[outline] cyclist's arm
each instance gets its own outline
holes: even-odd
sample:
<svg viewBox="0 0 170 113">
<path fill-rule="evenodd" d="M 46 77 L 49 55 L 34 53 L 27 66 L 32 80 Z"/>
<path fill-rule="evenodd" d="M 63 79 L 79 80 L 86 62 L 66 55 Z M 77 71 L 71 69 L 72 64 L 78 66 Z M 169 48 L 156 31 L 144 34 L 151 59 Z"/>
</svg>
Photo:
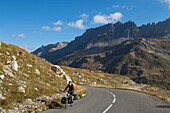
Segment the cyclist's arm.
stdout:
<svg viewBox="0 0 170 113">
<path fill-rule="evenodd" d="M 64 90 L 65 92 L 69 86 L 68 84 Z"/>
</svg>

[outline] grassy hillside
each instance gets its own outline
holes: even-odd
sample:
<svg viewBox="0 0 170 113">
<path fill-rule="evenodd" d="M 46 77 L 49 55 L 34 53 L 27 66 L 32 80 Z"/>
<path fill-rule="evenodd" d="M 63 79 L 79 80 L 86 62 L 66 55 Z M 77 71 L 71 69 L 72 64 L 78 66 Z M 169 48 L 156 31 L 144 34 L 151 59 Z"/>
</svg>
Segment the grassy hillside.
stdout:
<svg viewBox="0 0 170 113">
<path fill-rule="evenodd" d="M 0 100 L 0 110 L 3 109 L 13 109 L 20 111 L 40 111 L 44 109 L 48 109 L 47 103 L 49 104 L 51 100 L 58 99 L 59 99 L 60 93 L 57 89 L 60 88 L 64 88 L 66 85 L 66 80 L 62 77 L 61 77 L 51 69 L 52 64 L 48 63 L 46 60 L 42 59 L 39 58 L 18 47 L 13 45 L 7 44 L 1 42 L 0 47 Z M 11 62 L 15 59 L 12 58 L 15 57 L 18 65 L 18 70 L 14 70 L 11 66 Z"/>
</svg>

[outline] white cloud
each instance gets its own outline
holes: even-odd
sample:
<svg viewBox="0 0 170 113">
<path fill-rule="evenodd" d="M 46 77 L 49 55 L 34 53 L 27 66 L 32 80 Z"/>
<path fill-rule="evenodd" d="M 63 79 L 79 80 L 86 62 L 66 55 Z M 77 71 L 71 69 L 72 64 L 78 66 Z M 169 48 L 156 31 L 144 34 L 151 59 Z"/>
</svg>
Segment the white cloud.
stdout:
<svg viewBox="0 0 170 113">
<path fill-rule="evenodd" d="M 79 16 L 84 20 L 85 20 L 90 16 L 84 13 Z"/>
<path fill-rule="evenodd" d="M 61 20 L 57 20 L 59 21 L 53 23 L 53 25 L 59 26 L 57 25 L 63 25 L 63 22 Z"/>
<path fill-rule="evenodd" d="M 80 20 L 75 21 L 77 22 L 71 22 L 67 24 L 68 26 L 80 29 L 85 29 L 85 26 L 83 24 L 84 20 L 80 19 Z"/>
<path fill-rule="evenodd" d="M 116 5 L 111 6 L 114 8 L 119 8 L 129 10 L 131 10 L 135 7 L 133 5 L 129 6 L 130 7 L 123 5 L 124 6 Z"/>
<path fill-rule="evenodd" d="M 28 37 L 24 34 L 23 33 L 19 34 L 15 34 L 11 35 L 11 37 L 16 38 L 24 38 Z"/>
<path fill-rule="evenodd" d="M 47 31 L 61 31 L 62 29 L 62 28 L 57 26 L 53 28 L 52 28 L 49 26 L 42 26 L 42 28 L 40 29 Z"/>
<path fill-rule="evenodd" d="M 118 12 L 108 15 L 104 15 L 100 14 L 94 16 L 93 19 L 94 23 L 95 23 L 98 24 L 96 23 L 103 24 L 114 23 L 121 20 L 123 16 L 122 13 Z"/>
<path fill-rule="evenodd" d="M 159 0 L 162 2 L 168 4 L 168 7 L 170 11 L 170 0 Z"/>
<path fill-rule="evenodd" d="M 123 9 L 130 10 L 130 8 L 126 6 L 122 6 Z"/>
<path fill-rule="evenodd" d="M 51 30 L 51 27 L 49 26 L 42 26 L 42 30 L 49 31 Z"/>
<path fill-rule="evenodd" d="M 23 34 L 18 34 L 18 37 L 21 38 L 25 38 L 27 37 Z"/>
<path fill-rule="evenodd" d="M 54 27 L 53 30 L 56 31 L 61 31 L 63 29 L 60 27 Z"/>
<path fill-rule="evenodd" d="M 117 5 L 113 5 L 112 7 L 115 8 L 119 8 L 121 6 Z"/>
</svg>

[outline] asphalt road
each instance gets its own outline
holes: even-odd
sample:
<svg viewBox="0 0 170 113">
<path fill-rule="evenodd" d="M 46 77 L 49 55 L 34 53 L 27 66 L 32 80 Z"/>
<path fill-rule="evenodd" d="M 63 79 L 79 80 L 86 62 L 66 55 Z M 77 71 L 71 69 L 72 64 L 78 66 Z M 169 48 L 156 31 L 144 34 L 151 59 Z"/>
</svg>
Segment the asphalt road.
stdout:
<svg viewBox="0 0 170 113">
<path fill-rule="evenodd" d="M 88 95 L 82 99 L 80 100 L 75 101 L 72 107 L 68 107 L 67 109 L 62 108 L 58 109 L 51 109 L 47 111 L 42 112 L 45 113 L 170 113 L 170 105 L 167 104 L 158 98 L 154 97 L 150 95 L 133 91 L 124 90 L 110 89 L 99 88 L 87 87 L 88 91 Z"/>
</svg>

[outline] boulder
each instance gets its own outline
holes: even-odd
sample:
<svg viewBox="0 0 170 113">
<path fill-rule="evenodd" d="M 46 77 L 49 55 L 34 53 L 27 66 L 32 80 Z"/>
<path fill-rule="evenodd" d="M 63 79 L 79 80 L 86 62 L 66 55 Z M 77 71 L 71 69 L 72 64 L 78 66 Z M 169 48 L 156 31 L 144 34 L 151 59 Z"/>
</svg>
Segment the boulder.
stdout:
<svg viewBox="0 0 170 113">
<path fill-rule="evenodd" d="M 13 61 L 11 61 L 10 65 L 12 66 L 10 67 L 16 71 L 18 71 L 18 65 L 16 59 L 16 58 L 17 57 L 13 56 L 12 55 Z"/>
<path fill-rule="evenodd" d="M 61 67 L 57 65 L 53 65 L 51 68 L 52 70 L 61 76 L 65 76 L 63 77 L 67 80 L 67 84 L 69 81 L 72 81 L 70 77 L 65 73 Z"/>
<path fill-rule="evenodd" d="M 53 65 L 51 68 L 54 72 L 58 74 L 62 77 L 64 74 L 65 76 L 65 73 L 61 67 L 57 65 Z"/>
<path fill-rule="evenodd" d="M 12 69 L 16 71 L 18 71 L 18 65 L 16 61 L 11 61 L 11 63 L 10 64 Z"/>
<path fill-rule="evenodd" d="M 63 75 L 64 77 L 67 81 L 67 83 L 70 81 L 72 81 L 70 77 L 66 74 Z"/>
</svg>

